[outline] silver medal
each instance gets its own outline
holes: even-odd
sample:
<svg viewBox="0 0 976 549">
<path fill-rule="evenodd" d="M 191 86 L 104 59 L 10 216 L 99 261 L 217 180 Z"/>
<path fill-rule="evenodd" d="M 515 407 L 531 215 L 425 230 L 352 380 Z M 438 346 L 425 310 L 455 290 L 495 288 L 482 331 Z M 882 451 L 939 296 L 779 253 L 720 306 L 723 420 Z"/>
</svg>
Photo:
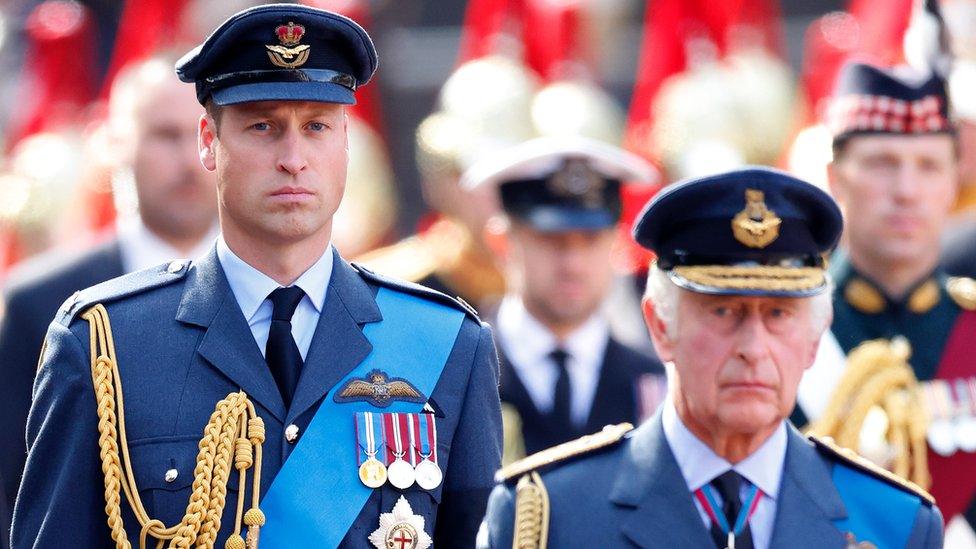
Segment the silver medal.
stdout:
<svg viewBox="0 0 976 549">
<path fill-rule="evenodd" d="M 415 471 L 416 475 L 416 481 L 419 486 L 425 490 L 432 490 L 438 487 L 442 481 L 443 475 L 438 465 L 432 461 L 424 458 L 417 466 Z"/>
<path fill-rule="evenodd" d="M 945 457 L 953 455 L 957 451 L 953 428 L 953 424 L 949 421 L 941 418 L 932 421 L 928 428 L 927 435 L 927 439 L 930 447 L 938 454 Z"/>
<path fill-rule="evenodd" d="M 415 473 L 413 468 L 405 461 L 399 456 L 395 461 L 387 467 L 389 483 L 399 489 L 403 490 L 410 487 L 415 482 Z"/>
</svg>

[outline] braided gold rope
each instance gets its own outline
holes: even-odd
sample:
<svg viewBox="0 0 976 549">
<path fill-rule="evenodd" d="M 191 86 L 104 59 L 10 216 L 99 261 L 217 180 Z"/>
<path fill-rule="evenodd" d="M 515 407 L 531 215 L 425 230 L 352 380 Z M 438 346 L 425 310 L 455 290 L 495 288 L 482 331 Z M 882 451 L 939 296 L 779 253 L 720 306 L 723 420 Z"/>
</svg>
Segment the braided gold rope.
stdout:
<svg viewBox="0 0 976 549">
<path fill-rule="evenodd" d="M 547 540 L 549 517 L 549 503 L 548 494 L 540 475 L 534 471 L 521 477 L 516 486 L 515 519 L 513 538 L 513 549 L 545 549 L 547 545 Z"/>
<path fill-rule="evenodd" d="M 833 437 L 839 446 L 852 449 L 858 449 L 864 422 L 872 408 L 881 408 L 888 420 L 886 443 L 895 451 L 889 467 L 892 472 L 924 488 L 929 486 L 931 481 L 927 465 L 927 448 L 925 440 L 928 418 L 920 396 L 919 384 L 908 362 L 910 351 L 907 341 L 898 339 L 891 341 L 881 339 L 864 342 L 850 352 L 844 373 L 821 418 L 812 424 L 808 431 L 818 436 Z"/>
<path fill-rule="evenodd" d="M 82 316 L 90 324 L 91 369 L 97 407 L 101 467 L 104 477 L 107 522 L 117 549 L 130 549 L 131 545 L 123 524 L 121 509 L 121 495 L 123 491 L 141 527 L 139 546 L 144 549 L 149 536 L 157 539 L 156 547 L 161 548 L 167 539 L 171 548 L 214 547 L 221 524 L 221 516 L 226 503 L 226 489 L 232 463 L 240 475 L 235 531 L 226 542 L 226 549 L 257 549 L 259 528 L 264 524 L 264 516 L 258 506 L 260 489 L 261 451 L 265 436 L 263 420 L 257 415 L 254 406 L 243 392 L 231 393 L 217 404 L 200 441 L 190 499 L 184 516 L 179 524 L 167 528 L 161 521 L 149 517 L 140 497 L 128 450 L 122 389 L 111 328 L 107 310 L 99 303 L 87 310 Z M 252 508 L 244 514 L 243 507 L 246 488 L 246 470 L 253 467 Z M 240 534 L 243 513 L 244 524 L 249 527 L 246 542 Z"/>
<path fill-rule="evenodd" d="M 825 281 L 823 268 L 815 267 L 799 267 L 752 266 L 696 265 L 674 267 L 673 271 L 678 275 L 694 283 L 720 288 L 737 289 L 755 289 L 779 291 L 802 291 L 822 287 Z"/>
</svg>

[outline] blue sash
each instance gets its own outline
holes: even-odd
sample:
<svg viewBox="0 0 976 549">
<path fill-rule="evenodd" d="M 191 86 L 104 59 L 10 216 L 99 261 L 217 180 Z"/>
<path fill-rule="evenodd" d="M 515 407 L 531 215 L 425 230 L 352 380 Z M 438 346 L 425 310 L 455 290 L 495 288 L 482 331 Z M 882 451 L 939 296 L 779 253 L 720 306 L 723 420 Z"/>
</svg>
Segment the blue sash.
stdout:
<svg viewBox="0 0 976 549">
<path fill-rule="evenodd" d="M 260 506 L 268 519 L 261 531 L 261 548 L 338 547 L 373 491 L 360 482 L 358 474 L 354 412 L 379 410 L 367 402 L 335 403 L 334 394 L 352 378 L 362 378 L 373 369 L 380 369 L 391 376 L 408 379 L 423 395 L 429 397 L 439 379 L 458 334 L 465 315 L 461 311 L 401 292 L 380 288 L 375 298 L 384 320 L 366 325 L 363 332 L 372 345 L 372 352 L 328 393 L 309 425 L 304 435 L 273 481 Z M 395 401 L 380 411 L 386 413 L 397 412 L 414 413 L 422 410 L 423 404 Z"/>
<path fill-rule="evenodd" d="M 920 504 L 919 498 L 869 475 L 846 466 L 838 462 L 833 469 L 832 478 L 847 511 L 847 518 L 833 521 L 840 531 L 853 533 L 857 542 L 870 542 L 880 548 L 888 548 L 905 547 L 909 539 Z"/>
</svg>

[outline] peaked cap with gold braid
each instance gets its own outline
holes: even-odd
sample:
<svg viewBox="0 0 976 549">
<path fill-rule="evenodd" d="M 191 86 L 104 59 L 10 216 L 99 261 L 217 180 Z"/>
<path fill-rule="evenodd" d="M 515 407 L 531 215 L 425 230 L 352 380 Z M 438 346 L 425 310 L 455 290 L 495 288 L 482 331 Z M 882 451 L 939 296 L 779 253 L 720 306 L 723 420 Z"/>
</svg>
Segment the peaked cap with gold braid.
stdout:
<svg viewBox="0 0 976 549">
<path fill-rule="evenodd" d="M 828 286 L 825 270 L 827 256 L 838 243 L 842 227 L 841 211 L 833 199 L 818 187 L 777 170 L 753 167 L 710 176 L 682 181 L 666 188 L 647 204 L 635 223 L 632 234 L 639 244 L 655 252 L 658 265 L 676 285 L 692 291 L 713 294 L 765 295 L 800 297 L 818 294 Z"/>
</svg>

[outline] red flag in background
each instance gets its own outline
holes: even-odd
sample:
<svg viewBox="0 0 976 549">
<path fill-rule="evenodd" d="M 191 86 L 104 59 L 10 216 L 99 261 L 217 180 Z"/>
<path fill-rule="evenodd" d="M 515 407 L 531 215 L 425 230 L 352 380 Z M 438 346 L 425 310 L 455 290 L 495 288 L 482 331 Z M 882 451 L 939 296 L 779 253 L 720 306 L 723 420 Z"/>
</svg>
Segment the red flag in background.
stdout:
<svg viewBox="0 0 976 549">
<path fill-rule="evenodd" d="M 126 0 L 124 6 L 108 71 L 104 77 L 101 92 L 103 98 L 108 96 L 113 81 L 118 72 L 128 64 L 148 57 L 160 49 L 175 44 L 180 38 L 180 27 L 181 17 L 188 0 Z"/>
<path fill-rule="evenodd" d="M 498 52 L 502 45 L 498 43 L 501 37 L 512 33 L 512 27 L 522 21 L 523 5 L 524 0 L 470 0 L 467 6 L 463 25 L 457 65 Z"/>
<path fill-rule="evenodd" d="M 582 35 L 585 31 L 581 22 L 581 11 L 586 0 L 526 0 L 524 7 L 523 39 L 525 44 L 525 55 L 526 63 L 547 81 L 577 78 L 592 79 L 591 69 L 593 61 L 591 48 L 586 48 L 588 40 Z M 579 74 L 581 70 L 586 74 Z"/>
<path fill-rule="evenodd" d="M 18 102 L 22 109 L 15 110 L 5 146 L 9 152 L 22 138 L 35 133 L 81 122 L 84 109 L 94 97 L 95 90 L 94 73 L 94 28 L 88 8 L 75 1 L 49 0 L 35 7 L 26 21 L 27 44 Z"/>
<path fill-rule="evenodd" d="M 717 2 L 706 0 L 647 0 L 643 33 L 634 89 L 628 114 L 625 147 L 659 166 L 661 160 L 655 150 L 652 134 L 654 120 L 653 105 L 663 83 L 669 78 L 685 71 L 689 66 L 689 49 L 693 42 L 703 40 L 710 44 L 719 58 L 733 51 L 735 47 L 744 44 L 759 44 L 767 51 L 781 56 L 784 50 L 784 40 L 778 0 L 744 0 L 740 2 Z M 652 256 L 629 237 L 629 228 L 645 203 L 655 194 L 659 187 L 630 187 L 623 189 L 623 211 L 621 223 L 621 235 L 627 246 L 622 256 L 623 268 L 635 271 L 644 270 Z"/>
</svg>

